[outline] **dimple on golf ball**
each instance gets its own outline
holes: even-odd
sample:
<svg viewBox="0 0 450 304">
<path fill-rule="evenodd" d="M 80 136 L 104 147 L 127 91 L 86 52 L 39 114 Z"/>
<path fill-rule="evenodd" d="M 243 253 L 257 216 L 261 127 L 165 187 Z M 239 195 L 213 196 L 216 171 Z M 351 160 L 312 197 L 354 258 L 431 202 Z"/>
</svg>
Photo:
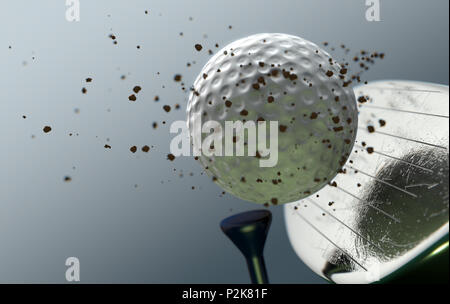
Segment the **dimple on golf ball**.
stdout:
<svg viewBox="0 0 450 304">
<path fill-rule="evenodd" d="M 353 147 L 357 129 L 357 106 L 353 91 L 346 79 L 346 69 L 331 58 L 328 54 L 313 43 L 299 37 L 285 34 L 257 34 L 231 43 L 216 54 L 207 62 L 194 84 L 187 109 L 189 131 L 192 139 L 194 135 L 194 125 L 199 119 L 204 124 L 209 121 L 226 122 L 273 121 L 278 122 L 278 157 L 276 165 L 272 167 L 261 167 L 259 155 L 253 156 L 208 156 L 201 154 L 198 158 L 208 175 L 227 192 L 247 201 L 264 204 L 281 204 L 295 201 L 311 195 L 330 183 L 345 163 Z M 201 134 L 204 139 L 209 134 Z"/>
</svg>

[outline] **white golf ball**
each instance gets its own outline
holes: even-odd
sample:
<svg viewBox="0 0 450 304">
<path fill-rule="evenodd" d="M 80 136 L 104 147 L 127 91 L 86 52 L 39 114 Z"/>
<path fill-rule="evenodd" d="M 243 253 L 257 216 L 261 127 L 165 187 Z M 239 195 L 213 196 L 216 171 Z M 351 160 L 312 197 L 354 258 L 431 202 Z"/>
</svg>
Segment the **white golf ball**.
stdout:
<svg viewBox="0 0 450 304">
<path fill-rule="evenodd" d="M 227 121 L 278 121 L 278 161 L 274 167 L 260 167 L 260 156 L 207 156 L 202 154 L 198 159 L 215 182 L 228 192 L 244 200 L 265 204 L 283 204 L 304 198 L 318 191 L 332 180 L 345 163 L 353 147 L 357 128 L 357 106 L 353 91 L 346 79 L 346 69 L 333 60 L 330 55 L 311 42 L 296 36 L 281 34 L 257 34 L 234 42 L 228 45 L 211 58 L 204 67 L 194 84 L 187 108 L 188 124 L 191 137 L 194 137 L 194 125 L 200 119 L 203 124 L 211 120 L 223 124 Z M 203 139 L 209 134 L 202 134 Z"/>
</svg>

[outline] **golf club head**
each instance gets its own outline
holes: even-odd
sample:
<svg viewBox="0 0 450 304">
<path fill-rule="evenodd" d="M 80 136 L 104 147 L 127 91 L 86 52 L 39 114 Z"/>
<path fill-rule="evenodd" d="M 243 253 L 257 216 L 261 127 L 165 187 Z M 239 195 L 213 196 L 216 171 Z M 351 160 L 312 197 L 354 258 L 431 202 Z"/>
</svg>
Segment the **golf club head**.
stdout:
<svg viewBox="0 0 450 304">
<path fill-rule="evenodd" d="M 328 186 L 309 198 L 284 206 L 287 229 L 290 241 L 297 255 L 316 273 L 328 280 L 337 283 L 416 282 L 448 282 L 449 198 L 449 93 L 448 86 L 406 81 L 381 81 L 354 88 L 356 97 L 365 96 L 368 101 L 359 105 L 359 128 L 354 149 L 342 171 Z"/>
</svg>

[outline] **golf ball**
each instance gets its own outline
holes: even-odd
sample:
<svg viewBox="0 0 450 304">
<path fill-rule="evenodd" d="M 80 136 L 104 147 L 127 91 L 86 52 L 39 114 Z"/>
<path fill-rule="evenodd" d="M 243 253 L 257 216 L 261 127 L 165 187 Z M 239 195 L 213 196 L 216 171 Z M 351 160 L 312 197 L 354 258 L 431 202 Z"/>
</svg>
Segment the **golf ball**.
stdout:
<svg viewBox="0 0 450 304">
<path fill-rule="evenodd" d="M 242 199 L 256 203 L 277 205 L 302 199 L 318 191 L 333 179 L 345 163 L 353 147 L 357 128 L 357 107 L 354 93 L 346 78 L 346 69 L 331 58 L 331 56 L 313 43 L 299 37 L 285 34 L 257 34 L 236 41 L 226 46 L 209 60 L 194 83 L 187 108 L 187 120 L 192 143 L 196 123 L 200 121 L 204 124 L 209 121 L 215 121 L 220 123 L 242 121 L 267 122 L 266 134 L 268 147 L 274 136 L 278 136 L 277 149 L 277 163 L 271 167 L 261 167 L 260 160 L 271 156 L 261 157 L 257 152 L 255 156 L 221 156 L 201 154 L 198 159 L 212 179 L 226 191 Z M 278 122 L 276 135 L 269 131 L 269 122 Z M 247 150 L 248 140 L 234 137 L 233 142 L 243 141 Z M 203 140 L 209 134 L 201 134 Z"/>
</svg>

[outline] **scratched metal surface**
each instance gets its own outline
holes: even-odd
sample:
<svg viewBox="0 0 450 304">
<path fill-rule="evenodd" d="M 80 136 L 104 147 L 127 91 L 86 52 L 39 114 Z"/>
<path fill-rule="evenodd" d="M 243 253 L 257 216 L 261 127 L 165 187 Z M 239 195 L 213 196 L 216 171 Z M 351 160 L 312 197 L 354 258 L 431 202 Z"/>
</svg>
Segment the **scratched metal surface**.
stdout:
<svg viewBox="0 0 450 304">
<path fill-rule="evenodd" d="M 355 88 L 356 97 L 368 96 L 368 102 L 360 105 L 359 124 L 357 139 L 353 152 L 344 168 L 344 172 L 336 177 L 334 185 L 328 186 L 312 197 L 285 206 L 285 215 L 288 234 L 293 247 L 299 257 L 318 274 L 338 283 L 370 283 L 394 271 L 424 249 L 430 243 L 449 232 L 449 164 L 448 160 L 449 128 L 449 92 L 447 86 L 405 81 L 382 81 Z"/>
</svg>

